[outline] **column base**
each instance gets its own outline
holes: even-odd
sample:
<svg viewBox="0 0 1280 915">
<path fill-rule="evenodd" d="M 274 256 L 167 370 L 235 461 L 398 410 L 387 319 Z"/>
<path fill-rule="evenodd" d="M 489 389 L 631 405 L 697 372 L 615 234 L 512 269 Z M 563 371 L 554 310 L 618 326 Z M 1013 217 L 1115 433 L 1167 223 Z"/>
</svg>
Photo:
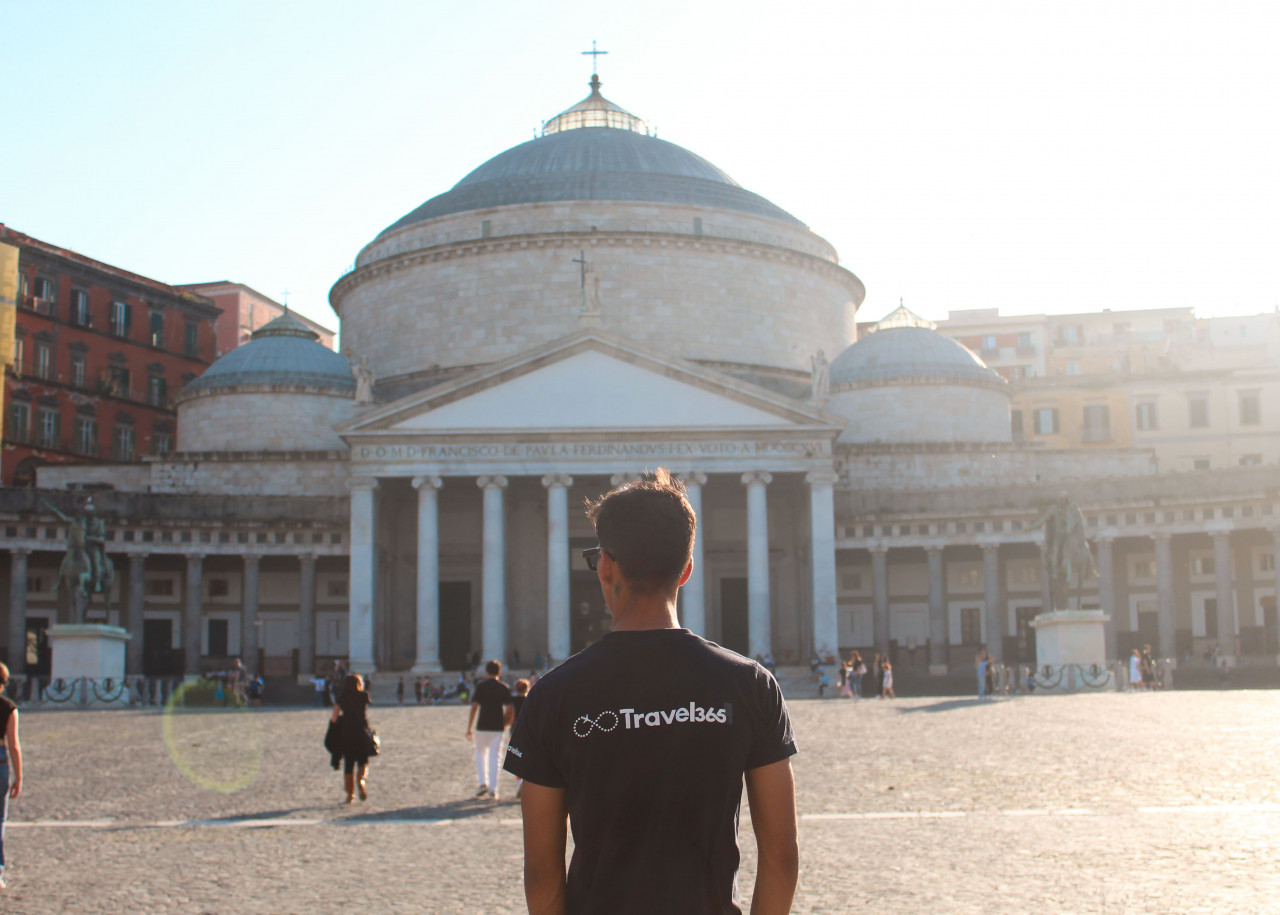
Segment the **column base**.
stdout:
<svg viewBox="0 0 1280 915">
<path fill-rule="evenodd" d="M 378 670 L 377 666 L 372 662 L 364 662 L 350 661 L 348 665 L 348 672 L 361 674 L 362 676 L 370 674 L 376 674 Z"/>
<path fill-rule="evenodd" d="M 937 664 L 931 663 L 928 668 L 930 676 L 946 676 L 949 672 L 949 668 L 947 664 Z"/>
<path fill-rule="evenodd" d="M 409 669 L 408 673 L 416 676 L 423 675 L 432 675 L 441 674 L 445 672 L 439 661 L 421 661 L 416 663 Z"/>
</svg>

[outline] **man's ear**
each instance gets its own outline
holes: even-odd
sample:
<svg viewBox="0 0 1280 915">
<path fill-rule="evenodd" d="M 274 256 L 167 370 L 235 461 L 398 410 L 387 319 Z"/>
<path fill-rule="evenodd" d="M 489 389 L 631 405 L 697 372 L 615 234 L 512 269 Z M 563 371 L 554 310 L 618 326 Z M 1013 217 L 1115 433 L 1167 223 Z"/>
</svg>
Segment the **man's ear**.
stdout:
<svg viewBox="0 0 1280 915">
<path fill-rule="evenodd" d="M 684 586 L 691 576 L 694 565 L 692 557 L 687 564 L 679 580 L 677 588 Z"/>
</svg>

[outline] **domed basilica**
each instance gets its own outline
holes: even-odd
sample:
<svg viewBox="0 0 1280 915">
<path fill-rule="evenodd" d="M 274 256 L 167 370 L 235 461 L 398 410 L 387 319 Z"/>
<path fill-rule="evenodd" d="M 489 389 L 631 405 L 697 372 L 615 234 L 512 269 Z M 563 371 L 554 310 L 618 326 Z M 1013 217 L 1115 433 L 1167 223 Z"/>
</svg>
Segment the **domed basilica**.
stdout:
<svg viewBox="0 0 1280 915">
<path fill-rule="evenodd" d="M 1035 518 L 1065 488 L 1086 511 L 1101 573 L 1080 599 L 1108 611 L 1111 656 L 1141 634 L 1169 649 L 1191 613 L 1163 590 L 1169 540 L 1154 535 L 1180 496 L 1162 489 L 1149 454 L 1139 449 L 1057 450 L 1028 446 L 1011 435 L 1009 384 L 972 353 L 902 307 L 859 337 L 856 317 L 866 290 L 822 236 L 694 153 L 655 136 L 643 120 L 604 98 L 594 76 L 589 97 L 546 122 L 539 137 L 500 153 L 392 224 L 366 245 L 330 292 L 347 357 L 328 350 L 287 314 L 226 355 L 180 394 L 177 452 L 131 468 L 43 467 L 40 487 L 110 484 L 94 498 L 115 510 L 114 550 L 128 567 L 110 617 L 139 633 L 129 650 L 135 672 L 169 657 L 189 674 L 236 656 L 266 674 L 307 676 L 341 657 L 363 672 L 459 670 L 477 658 L 562 659 L 600 637 L 609 624 L 597 582 L 578 554 L 595 543 L 583 501 L 659 465 L 679 474 L 700 517 L 692 577 L 680 594 L 683 625 L 741 652 L 792 665 L 853 650 L 892 652 L 901 667 L 938 675 L 971 662 L 979 644 L 1006 661 L 1035 661 L 1027 622 L 1048 603 Z M 171 621 L 171 654 L 141 637 L 149 619 Z M 1152 553 L 1150 588 L 1120 572 Z M 1196 532 L 1203 534 L 1204 493 L 1196 494 Z M 1234 506 L 1243 496 L 1221 490 L 1213 498 Z"/>
</svg>

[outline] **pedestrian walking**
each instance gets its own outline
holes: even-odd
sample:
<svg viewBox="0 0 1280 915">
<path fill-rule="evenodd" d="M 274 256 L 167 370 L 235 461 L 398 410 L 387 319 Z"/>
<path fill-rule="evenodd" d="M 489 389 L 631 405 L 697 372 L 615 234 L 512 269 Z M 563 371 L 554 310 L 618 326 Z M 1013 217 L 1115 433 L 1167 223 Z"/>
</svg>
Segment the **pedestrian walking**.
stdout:
<svg viewBox="0 0 1280 915">
<path fill-rule="evenodd" d="M 488 797 L 495 801 L 499 799 L 498 778 L 501 744 L 505 729 L 514 719 L 514 705 L 510 687 L 500 679 L 502 668 L 501 662 L 495 659 L 485 664 L 486 678 L 477 684 L 473 693 L 466 737 L 474 742 L 475 761 L 478 780 L 477 797 Z"/>
<path fill-rule="evenodd" d="M 979 701 L 987 699 L 988 677 L 990 662 L 990 658 L 986 651 L 984 646 L 978 653 L 976 659 L 978 694 Z"/>
<path fill-rule="evenodd" d="M 346 804 L 352 804 L 357 793 L 361 801 L 367 800 L 367 778 L 369 758 L 379 751 L 368 723 L 367 712 L 370 702 L 370 697 L 359 674 L 348 674 L 343 681 L 329 722 L 336 727 L 336 750 L 342 760 Z"/>
<path fill-rule="evenodd" d="M 0 730 L 3 734 L 3 744 L 0 748 L 0 889 L 5 888 L 4 872 L 6 865 L 4 844 L 9 801 L 17 799 L 20 795 L 23 783 L 22 755 L 19 737 L 19 714 L 15 704 L 3 693 L 10 676 L 8 667 L 0 662 Z"/>
<path fill-rule="evenodd" d="M 852 685 L 852 661 L 848 662 L 841 662 L 837 680 L 840 692 L 839 692 L 840 697 L 853 698 Z"/>
<path fill-rule="evenodd" d="M 1138 691 L 1142 689 L 1143 685 L 1142 663 L 1141 652 L 1136 648 L 1132 650 L 1129 662 L 1129 674 L 1128 678 L 1130 691 Z"/>
<path fill-rule="evenodd" d="M 893 670 L 892 666 L 887 657 L 883 660 L 883 682 L 881 698 L 897 698 L 894 689 Z"/>
<path fill-rule="evenodd" d="M 752 907 L 755 913 L 789 912 L 799 867 L 791 757 L 796 749 L 786 704 L 775 680 L 761 665 L 679 627 L 677 593 L 691 574 L 696 517 L 680 484 L 661 468 L 651 478 L 622 485 L 593 503 L 588 510 L 599 545 L 582 552 L 588 566 L 596 574 L 613 626 L 602 638 L 547 673 L 530 693 L 516 724 L 504 768 L 525 780 L 522 796 L 525 896 L 530 912 L 642 912 L 717 913 L 737 911 L 737 822 L 744 778 L 759 859 Z M 565 874 L 566 816 L 574 838 L 573 858 Z"/>
<path fill-rule="evenodd" d="M 396 692 L 397 700 L 397 704 L 402 705 L 404 700 L 405 692 L 405 686 L 404 679 L 402 676 L 398 681 Z"/>
</svg>

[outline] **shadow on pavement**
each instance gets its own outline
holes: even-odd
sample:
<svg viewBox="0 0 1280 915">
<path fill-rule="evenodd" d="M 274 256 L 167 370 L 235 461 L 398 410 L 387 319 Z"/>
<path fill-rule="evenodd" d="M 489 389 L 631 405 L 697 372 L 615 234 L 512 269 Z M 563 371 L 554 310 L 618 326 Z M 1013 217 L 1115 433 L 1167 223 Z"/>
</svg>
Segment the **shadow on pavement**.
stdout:
<svg viewBox="0 0 1280 915">
<path fill-rule="evenodd" d="M 343 818 L 343 822 L 354 823 L 394 823 L 398 821 L 441 820 L 464 820 L 508 807 L 519 810 L 518 802 L 506 801 L 494 802 L 476 798 L 457 801 L 444 804 L 396 809 L 364 814 L 359 813 Z"/>
<path fill-rule="evenodd" d="M 922 712 L 935 713 L 946 712 L 958 709 L 988 704 L 994 700 L 982 700 L 975 698 L 947 700 L 927 705 L 911 707 L 899 707 L 898 714 L 909 714 Z"/>
</svg>

